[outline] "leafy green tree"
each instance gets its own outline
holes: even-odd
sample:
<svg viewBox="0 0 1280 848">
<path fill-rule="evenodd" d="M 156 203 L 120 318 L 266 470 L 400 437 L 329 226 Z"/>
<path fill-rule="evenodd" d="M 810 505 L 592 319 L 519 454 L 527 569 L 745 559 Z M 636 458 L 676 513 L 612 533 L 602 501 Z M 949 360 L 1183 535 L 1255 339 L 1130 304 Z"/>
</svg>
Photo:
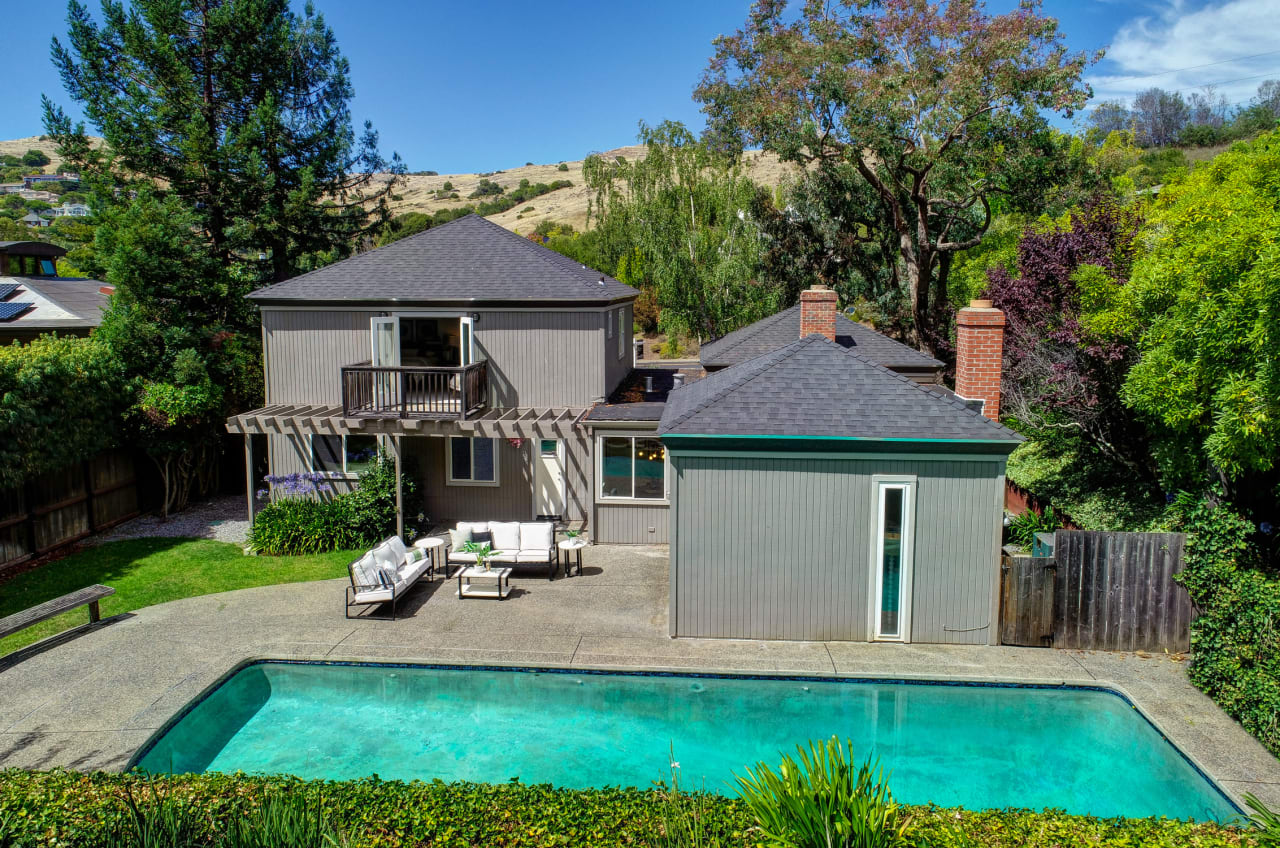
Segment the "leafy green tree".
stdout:
<svg viewBox="0 0 1280 848">
<path fill-rule="evenodd" d="M 640 138 L 647 155 L 635 162 L 592 155 L 584 163 L 584 176 L 593 193 L 591 213 L 597 220 L 595 243 L 599 252 L 592 266 L 614 272 L 620 259 L 638 250 L 643 274 L 657 296 L 663 328 L 669 332 L 691 332 L 703 338 L 714 337 L 772 312 L 777 304 L 776 292 L 756 282 L 761 244 L 760 226 L 751 213 L 761 190 L 734 163 L 710 150 L 678 122 L 665 122 L 657 127 L 640 126 Z"/>
<path fill-rule="evenodd" d="M 50 163 L 50 159 L 47 154 L 37 149 L 30 149 L 20 158 L 23 165 L 34 168 L 42 168 Z"/>
<path fill-rule="evenodd" d="M 377 152 L 377 135 L 367 121 L 358 138 L 351 122 L 349 67 L 324 19 L 308 5 L 301 15 L 291 12 L 287 0 L 137 0 L 127 4 L 103 0 L 99 26 L 79 0 L 69 0 L 67 45 L 54 38 L 52 56 L 66 89 L 105 140 L 106 151 L 90 147 L 83 126 L 74 126 L 60 108 L 45 98 L 45 125 L 67 162 L 100 189 L 99 203 L 109 202 L 114 185 L 142 181 L 162 184 L 197 213 L 195 223 L 207 244 L 204 250 L 226 266 L 241 265 L 250 284 L 281 280 L 354 251 L 362 238 L 376 234 L 388 217 L 387 202 L 394 183 L 378 173 L 404 171 L 396 156 L 389 165 Z"/>
<path fill-rule="evenodd" d="M 1199 479 L 1210 466 L 1239 496 L 1251 491 L 1268 498 L 1274 494 L 1257 483 L 1274 475 L 1280 451 L 1280 302 L 1280 181 L 1280 133 L 1271 133 L 1238 145 L 1164 189 L 1150 212 L 1144 236 L 1147 248 L 1134 264 L 1129 286 L 1094 291 L 1093 329 L 1139 338 L 1140 357 L 1129 373 L 1122 390 L 1125 402 L 1152 425 L 1158 435 L 1157 452 L 1165 475 L 1175 482 Z"/>
<path fill-rule="evenodd" d="M 915 341 L 936 351 L 946 344 L 947 279 L 954 254 L 979 244 L 991 220 L 991 197 L 1011 190 L 1010 175 L 1019 175 L 1021 160 L 1037 152 L 1027 142 L 1045 132 L 1042 109 L 1070 114 L 1084 105 L 1090 90 L 1080 82 L 1089 57 L 1067 52 L 1054 19 L 1040 15 L 1037 0 L 1025 0 L 1014 13 L 989 16 L 977 0 L 931 3 L 926 0 L 807 0 L 796 16 L 785 0 L 758 0 L 743 30 L 715 41 L 716 53 L 695 95 L 704 105 L 715 144 L 731 139 L 758 144 L 804 166 L 823 161 L 848 163 L 874 191 L 897 248 L 908 290 Z"/>
</svg>

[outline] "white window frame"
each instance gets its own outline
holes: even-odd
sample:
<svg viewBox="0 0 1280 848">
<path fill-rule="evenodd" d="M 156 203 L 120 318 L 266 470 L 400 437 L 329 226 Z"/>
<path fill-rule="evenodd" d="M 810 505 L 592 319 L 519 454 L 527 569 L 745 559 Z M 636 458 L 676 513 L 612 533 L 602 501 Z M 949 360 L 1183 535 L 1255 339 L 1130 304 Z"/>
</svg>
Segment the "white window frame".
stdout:
<svg viewBox="0 0 1280 848">
<path fill-rule="evenodd" d="M 870 549 L 869 635 L 872 641 L 911 642 L 912 614 L 911 602 L 913 591 L 915 514 L 917 486 L 916 475 L 872 475 L 873 495 L 872 502 L 874 511 L 871 517 L 872 535 Z M 893 488 L 903 489 L 903 520 L 899 608 L 899 625 L 897 634 L 885 635 L 881 633 L 881 615 L 883 584 L 883 518 L 886 490 Z"/>
<path fill-rule="evenodd" d="M 346 443 L 348 435 L 372 435 L 370 434 L 307 434 L 307 449 L 306 462 L 309 473 L 321 473 L 332 479 L 357 479 L 360 472 L 350 472 L 347 467 L 347 452 Z M 325 471 L 317 472 L 315 465 L 314 440 L 317 435 L 324 437 L 337 436 L 341 441 L 342 471 Z M 381 448 L 381 441 L 378 437 L 374 436 L 376 442 Z"/>
<path fill-rule="evenodd" d="M 480 437 L 449 435 L 445 441 L 446 465 L 446 485 L 457 486 L 499 487 L 500 483 L 500 446 L 498 437 Z M 493 442 L 494 479 L 490 481 L 479 481 L 471 479 L 457 479 L 454 475 L 452 443 L 452 439 L 464 439 L 471 440 L 485 438 Z M 474 472 L 474 458 L 471 465 Z"/>
<path fill-rule="evenodd" d="M 617 346 L 617 358 L 622 359 L 625 353 L 626 343 L 624 329 L 624 324 L 626 311 L 626 307 L 622 307 L 618 309 Z"/>
<path fill-rule="evenodd" d="M 597 433 L 595 446 L 596 502 L 614 504 L 659 505 L 669 504 L 671 472 L 670 451 L 664 446 L 663 498 L 659 499 L 655 498 L 634 498 L 635 474 L 635 452 L 634 439 L 643 438 L 659 440 L 656 431 L 608 431 Z M 608 438 L 629 438 L 632 444 L 632 496 L 621 497 L 615 496 L 606 496 L 603 492 L 604 476 L 603 472 L 604 452 L 604 440 Z"/>
<path fill-rule="evenodd" d="M 614 326 L 611 311 L 605 310 L 604 314 L 607 339 L 612 339 L 614 335 Z"/>
</svg>

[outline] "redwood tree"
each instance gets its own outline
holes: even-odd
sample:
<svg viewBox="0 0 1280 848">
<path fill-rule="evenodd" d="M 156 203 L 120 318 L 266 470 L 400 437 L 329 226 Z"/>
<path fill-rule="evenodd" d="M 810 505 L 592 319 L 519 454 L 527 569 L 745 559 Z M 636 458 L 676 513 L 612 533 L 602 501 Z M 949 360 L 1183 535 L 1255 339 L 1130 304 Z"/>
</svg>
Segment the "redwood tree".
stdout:
<svg viewBox="0 0 1280 848">
<path fill-rule="evenodd" d="M 786 0 L 758 0 L 743 30 L 715 41 L 715 54 L 695 95 L 708 114 L 711 137 L 761 145 L 796 163 L 842 162 L 851 164 L 879 200 L 882 224 L 896 243 L 911 306 L 915 342 L 937 352 L 945 345 L 947 317 L 946 282 L 954 253 L 978 245 L 990 222 L 992 196 L 1009 188 L 1004 178 L 1044 130 L 1043 109 L 1068 115 L 1085 104 L 1090 92 L 1080 78 L 1090 58 L 1064 47 L 1054 19 L 1040 14 L 1040 2 L 1026 0 L 1012 13 L 990 16 L 978 0 L 808 0 L 793 21 Z"/>
</svg>

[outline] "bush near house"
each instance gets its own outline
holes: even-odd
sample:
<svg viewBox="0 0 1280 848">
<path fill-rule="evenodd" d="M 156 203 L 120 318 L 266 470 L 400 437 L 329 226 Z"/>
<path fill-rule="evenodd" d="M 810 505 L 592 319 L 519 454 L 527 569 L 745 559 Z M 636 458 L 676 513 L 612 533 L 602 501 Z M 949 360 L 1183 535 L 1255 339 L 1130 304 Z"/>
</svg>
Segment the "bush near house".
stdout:
<svg viewBox="0 0 1280 848">
<path fill-rule="evenodd" d="M 259 492 L 259 497 L 271 496 L 272 500 L 258 513 L 250 530 L 248 544 L 257 553 L 273 556 L 287 556 L 371 547 L 396 531 L 396 503 L 394 459 L 380 451 L 377 459 L 359 476 L 356 488 L 351 492 L 333 495 L 330 479 L 322 474 L 298 474 L 268 478 L 273 490 Z M 404 475 L 403 482 L 405 503 L 411 503 L 418 487 L 409 475 Z"/>
<path fill-rule="evenodd" d="M 578 790 L 520 784 L 406 783 L 369 778 L 355 781 L 306 783 L 295 779 L 208 774 L 150 780 L 135 774 L 12 771 L 0 772 L 0 827 L 10 827 L 7 847 L 106 845 L 124 812 L 126 792 L 130 792 L 145 813 L 155 803 L 148 784 L 156 783 L 159 797 L 178 796 L 200 825 L 190 845 L 214 845 L 214 835 L 261 801 L 265 794 L 319 792 L 328 823 L 353 847 L 405 848 L 424 845 L 511 848 L 576 845 L 625 846 L 701 845 L 745 848 L 765 844 L 747 807 L 741 801 L 713 795 L 683 795 L 697 801 L 701 838 L 698 842 L 673 840 L 663 833 L 671 803 L 666 788 Z M 1066 846 L 1184 848 L 1257 848 L 1255 833 L 1231 827 L 1156 819 L 1099 819 L 1056 812 L 947 810 L 934 807 L 910 807 L 913 845 L 931 848 L 1051 848 Z"/>
</svg>

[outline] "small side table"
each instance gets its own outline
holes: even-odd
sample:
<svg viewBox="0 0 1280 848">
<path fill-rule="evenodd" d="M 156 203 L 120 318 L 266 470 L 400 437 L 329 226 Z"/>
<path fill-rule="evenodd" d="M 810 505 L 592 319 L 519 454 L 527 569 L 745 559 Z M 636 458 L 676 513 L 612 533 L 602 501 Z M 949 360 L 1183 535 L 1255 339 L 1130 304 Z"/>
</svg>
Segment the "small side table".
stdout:
<svg viewBox="0 0 1280 848">
<path fill-rule="evenodd" d="M 588 544 L 586 539 L 580 536 L 560 541 L 557 545 L 557 560 L 563 558 L 565 578 L 572 576 L 572 555 L 576 553 L 577 570 L 578 576 L 582 576 L 582 551 Z"/>
<path fill-rule="evenodd" d="M 447 558 L 443 557 L 445 541 L 438 537 L 425 537 L 417 540 L 413 543 L 413 547 L 425 551 L 430 558 L 432 565 L 432 574 L 442 570 L 446 579 L 450 576 L 448 572 Z"/>
<path fill-rule="evenodd" d="M 486 571 L 474 565 L 461 569 L 457 574 L 459 599 L 472 598 L 482 598 L 503 600 L 510 594 L 509 577 L 512 568 L 493 568 Z M 486 585 L 489 580 L 495 581 L 493 586 Z M 487 581 L 484 583 L 472 583 L 473 580 Z"/>
</svg>

